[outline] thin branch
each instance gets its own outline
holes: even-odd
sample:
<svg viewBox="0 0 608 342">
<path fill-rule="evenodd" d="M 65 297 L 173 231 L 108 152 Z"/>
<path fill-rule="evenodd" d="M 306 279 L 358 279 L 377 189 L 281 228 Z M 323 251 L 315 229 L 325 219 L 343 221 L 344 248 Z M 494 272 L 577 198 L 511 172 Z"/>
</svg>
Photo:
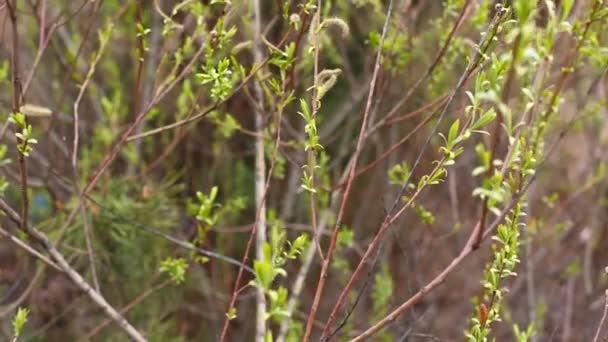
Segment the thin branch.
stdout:
<svg viewBox="0 0 608 342">
<path fill-rule="evenodd" d="M 603 314 L 597 329 L 593 342 L 599 342 L 606 341 L 608 338 L 608 290 L 606 290 L 605 295 L 605 304 Z"/>
<path fill-rule="evenodd" d="M 107 45 L 107 40 L 111 39 L 107 36 L 106 41 L 101 41 L 99 49 L 96 54 L 94 59 L 91 64 L 88 70 L 83 83 L 80 85 L 80 89 L 76 99 L 73 105 L 74 119 L 73 133 L 74 135 L 73 141 L 72 162 L 72 166 L 76 168 L 78 157 L 79 136 L 80 128 L 80 116 L 79 109 L 82 99 L 95 72 L 97 64 L 99 63 Z"/>
<path fill-rule="evenodd" d="M 91 231 L 87 214 L 85 206 L 80 206 L 80 213 L 83 223 L 84 232 L 86 248 L 90 266 L 93 284 L 97 292 L 101 292 L 99 280 L 97 272 L 96 261 L 91 236 Z M 79 184 L 76 176 L 74 184 Z"/>
<path fill-rule="evenodd" d="M 12 106 L 13 114 L 19 113 L 21 107 L 24 102 L 20 77 L 19 37 L 18 32 L 17 1 L 15 0 L 12 2 L 7 0 L 6 5 L 8 9 L 11 24 L 12 38 L 11 63 L 11 78 L 13 95 Z M 21 230 L 25 232 L 28 227 L 27 221 L 29 214 L 29 202 L 27 188 L 28 188 L 27 171 L 27 165 L 24 154 L 19 151 L 18 161 L 20 174 L 21 198 L 21 215 L 24 219 L 21 223 Z M 28 143 L 17 136 L 19 128 L 15 127 L 15 134 L 17 141 L 17 145 L 22 144 Z M 26 124 L 27 126 L 27 117 Z"/>
<path fill-rule="evenodd" d="M 46 235 L 32 226 L 28 226 L 26 232 L 30 238 L 43 247 L 55 262 L 72 281 L 78 287 L 89 296 L 91 300 L 104 310 L 107 316 L 114 320 L 121 329 L 133 340 L 139 342 L 143 342 L 147 341 L 145 337 L 134 328 L 116 309 L 110 305 L 102 295 L 90 286 L 82 276 L 73 268 L 69 264 L 61 254 L 50 241 Z M 24 221 L 4 200 L 0 198 L 0 208 L 8 217 L 12 221 L 18 225 L 22 225 Z"/>
<path fill-rule="evenodd" d="M 44 272 L 45 268 L 45 264 L 40 264 L 37 268 L 35 273 L 28 285 L 26 289 L 15 299 L 10 302 L 6 307 L 2 307 L 0 311 L 0 318 L 5 319 L 7 315 L 11 314 L 16 309 L 27 299 L 41 278 Z M 61 269 L 58 269 L 61 273 Z M 10 293 L 7 294 L 10 296 Z"/>
<path fill-rule="evenodd" d="M 295 312 L 298 299 L 304 287 L 305 281 L 315 256 L 316 247 L 311 244 L 305 254 L 302 264 L 299 269 L 291 289 L 287 307 L 287 313 L 286 318 L 282 321 L 276 342 L 284 342 L 289 329 L 289 319 L 293 314 Z M 334 208 L 338 202 L 339 190 L 334 190 L 331 194 L 331 199 L 332 207 L 324 211 L 319 222 L 316 234 L 319 235 L 324 234 L 326 229 L 327 224 L 332 214 L 337 208 Z M 346 169 L 340 178 L 345 181 L 349 174 L 348 169 Z M 313 238 L 318 240 L 319 236 Z"/>
<path fill-rule="evenodd" d="M 256 65 L 251 71 L 232 92 L 226 99 L 215 103 L 204 109 L 200 112 L 188 118 L 174 122 L 174 123 L 152 129 L 143 133 L 130 135 L 125 141 L 128 142 L 148 137 L 154 135 L 198 121 L 208 115 L 220 106 L 228 101 L 244 87 L 257 73 L 261 68 L 267 64 L 270 59 L 271 58 L 267 57 L 261 63 Z M 288 35 L 286 34 L 284 39 L 281 43 L 277 44 L 277 47 L 282 46 L 285 42 Z"/>
<path fill-rule="evenodd" d="M 124 315 L 132 309 L 151 295 L 160 290 L 171 284 L 171 279 L 168 279 L 146 290 L 139 295 L 128 304 L 120 310 L 120 313 Z M 88 341 L 92 338 L 97 335 L 112 322 L 110 319 L 107 319 L 95 327 L 80 340 L 83 341 Z"/>
<path fill-rule="evenodd" d="M 500 108 L 500 106 L 496 106 L 498 115 L 495 123 L 494 124 L 494 130 L 491 134 L 492 139 L 490 149 L 490 153 L 488 170 L 486 172 L 486 178 L 491 178 L 496 169 L 493 162 L 495 158 L 496 153 L 501 137 L 504 114 Z M 502 89 L 501 99 L 502 103 L 506 104 L 510 94 L 510 90 L 515 74 L 515 70 L 518 60 L 518 53 L 521 40 L 521 34 L 518 34 L 512 47 L 511 57 L 512 59 L 508 73 Z M 481 208 L 481 214 L 480 221 L 481 227 L 478 232 L 474 246 L 478 247 L 481 241 L 481 238 L 483 234 L 486 217 L 489 210 L 488 205 L 489 197 L 485 197 L 482 201 Z"/>
<path fill-rule="evenodd" d="M 24 250 L 33 256 L 39 259 L 56 270 L 61 271 L 58 265 L 51 260 L 23 241 L 13 234 L 1 227 L 0 228 L 0 233 L 3 237 L 8 239 L 16 245 Z"/>
<path fill-rule="evenodd" d="M 144 45 L 145 34 L 142 32 L 136 32 L 137 47 L 136 54 L 137 60 L 137 64 L 135 80 L 135 85 L 133 89 L 132 98 L 132 102 L 131 111 L 134 120 L 136 118 L 139 111 L 140 100 L 142 97 L 141 91 L 142 87 L 142 79 L 144 63 L 144 56 L 145 52 Z M 143 0 L 137 0 L 135 4 L 135 15 L 137 23 L 140 27 L 143 27 Z"/>
<path fill-rule="evenodd" d="M 356 178 L 366 173 L 371 170 L 395 151 L 412 137 L 416 133 L 426 125 L 439 111 L 438 109 L 430 114 L 419 123 L 409 132 L 400 140 L 391 146 L 386 150 L 379 156 L 374 160 L 356 172 L 355 177 Z M 342 188 L 347 184 L 343 181 L 334 186 L 334 190 L 338 190 Z"/>
</svg>

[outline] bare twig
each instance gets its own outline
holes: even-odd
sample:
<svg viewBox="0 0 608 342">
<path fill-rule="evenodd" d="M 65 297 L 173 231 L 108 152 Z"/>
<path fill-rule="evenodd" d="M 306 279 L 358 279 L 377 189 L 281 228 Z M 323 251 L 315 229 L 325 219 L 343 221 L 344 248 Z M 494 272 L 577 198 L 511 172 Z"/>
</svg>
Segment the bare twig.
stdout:
<svg viewBox="0 0 608 342">
<path fill-rule="evenodd" d="M 606 290 L 605 295 L 606 299 L 605 300 L 605 304 L 603 314 L 597 329 L 593 342 L 602 342 L 607 340 L 608 338 L 608 290 Z"/>
<path fill-rule="evenodd" d="M 13 94 L 12 109 L 14 114 L 19 113 L 21 107 L 24 102 L 20 77 L 19 37 L 18 32 L 17 1 L 14 0 L 12 5 L 10 0 L 5 2 L 8 9 L 11 24 L 12 38 L 11 63 L 11 78 Z M 29 204 L 27 188 L 27 165 L 24 154 L 19 152 L 18 162 L 19 166 L 21 187 L 21 215 L 24 219 L 21 223 L 21 230 L 25 232 L 28 227 L 27 221 L 29 214 Z M 16 127 L 15 134 L 17 140 L 17 144 L 23 143 L 27 143 L 17 136 L 18 130 Z"/>
<path fill-rule="evenodd" d="M 44 248 L 54 261 L 71 280 L 79 288 L 89 296 L 106 314 L 109 317 L 116 322 L 121 329 L 132 339 L 139 342 L 143 342 L 147 341 L 145 337 L 134 328 L 116 309 L 110 305 L 102 295 L 90 286 L 82 276 L 73 268 L 69 264 L 61 254 L 50 241 L 46 235 L 33 227 L 29 226 L 26 231 L 29 237 Z M 12 221 L 18 225 L 22 225 L 23 221 L 19 214 L 12 209 L 3 199 L 0 199 L 0 208 L 8 217 Z"/>
<path fill-rule="evenodd" d="M 131 135 L 143 121 L 147 114 L 151 111 L 153 107 L 163 99 L 175 85 L 181 81 L 192 71 L 195 64 L 203 53 L 205 49 L 206 44 L 201 44 L 201 45 L 187 65 L 183 69 L 173 80 L 171 83 L 158 90 L 152 99 L 139 113 L 132 124 L 125 130 L 95 170 L 91 178 L 83 191 L 83 194 L 88 194 L 95 186 L 102 175 L 116 158 Z"/>
<path fill-rule="evenodd" d="M 210 114 L 214 110 L 229 100 L 243 88 L 257 73 L 261 68 L 267 64 L 270 59 L 271 58 L 267 57 L 263 59 L 262 63 L 257 64 L 243 80 L 239 84 L 226 99 L 213 104 L 194 115 L 185 119 L 174 122 L 174 123 L 152 129 L 142 133 L 130 135 L 126 138 L 126 142 L 130 142 L 136 140 L 148 137 L 154 135 L 198 121 Z M 278 47 L 282 46 L 287 40 L 288 34 L 286 34 L 282 41 L 276 46 Z"/>
<path fill-rule="evenodd" d="M 147 103 L 151 98 L 156 75 L 156 70 L 158 62 L 162 39 L 161 35 L 162 29 L 162 19 L 158 11 L 151 11 L 152 19 L 149 51 L 145 59 L 145 72 L 143 76 L 143 83 L 140 97 L 141 97 L 140 103 Z M 139 141 L 135 143 L 136 148 L 135 149 L 141 153 L 143 144 Z M 143 132 L 144 125 L 140 124 L 134 133 L 138 134 Z M 133 115 L 138 112 L 138 109 L 133 111 Z M 160 5 L 162 6 L 162 0 Z"/>
<path fill-rule="evenodd" d="M 0 233 L 3 237 L 8 239 L 16 245 L 26 251 L 33 256 L 39 259 L 56 270 L 61 272 L 61 269 L 51 260 L 23 241 L 9 231 L 4 229 L 5 228 L 0 227 Z"/>
<path fill-rule="evenodd" d="M 143 292 L 139 295 L 123 308 L 119 312 L 124 315 L 137 305 L 143 301 L 151 295 L 167 286 L 171 283 L 171 279 L 168 279 L 154 286 L 149 288 Z M 110 319 L 107 319 L 95 327 L 87 334 L 80 341 L 88 341 L 92 338 L 97 335 L 112 322 Z"/>
<path fill-rule="evenodd" d="M 315 256 L 316 247 L 311 244 L 306 252 L 302 264 L 299 269 L 291 289 L 287 307 L 287 317 L 281 323 L 279 334 L 276 341 L 279 342 L 284 342 L 289 326 L 289 319 L 295 311 L 298 299 L 304 287 L 305 281 Z M 316 234 L 321 235 L 325 233 L 327 224 L 332 214 L 337 208 L 333 208 L 338 205 L 339 195 L 338 189 L 331 192 L 331 201 L 332 207 L 324 211 L 319 222 Z M 349 176 L 349 169 L 346 168 L 341 177 L 342 182 Z"/>
<path fill-rule="evenodd" d="M 97 272 L 95 255 L 92 242 L 91 235 L 91 231 L 85 205 L 79 206 L 80 210 L 80 214 L 83 222 L 85 241 L 91 272 L 93 284 L 97 292 L 101 292 L 99 280 Z M 74 183 L 78 187 L 78 180 L 76 176 Z"/>
<path fill-rule="evenodd" d="M 80 89 L 76 99 L 73 105 L 74 119 L 74 125 L 73 132 L 74 136 L 73 141 L 72 162 L 72 166 L 76 168 L 78 157 L 78 153 L 80 125 L 80 118 L 79 107 L 83 97 L 94 74 L 96 69 L 97 64 L 99 63 L 107 45 L 107 41 L 101 41 L 100 44 L 100 48 L 90 66 L 84 79 L 84 82 L 80 85 Z M 107 37 L 108 40 L 111 37 Z"/>
<path fill-rule="evenodd" d="M 501 101 L 506 104 L 509 98 L 511 85 L 515 76 L 515 69 L 518 61 L 519 51 L 519 47 L 521 40 L 521 33 L 516 38 L 511 51 L 512 51 L 511 56 L 512 60 L 510 66 L 506 79 L 503 86 L 501 97 Z M 490 149 L 490 155 L 489 160 L 492 161 L 494 160 L 501 137 L 504 113 L 502 111 L 498 105 L 497 108 L 498 117 L 494 125 L 494 130 L 491 134 L 492 139 Z M 482 200 L 481 209 L 481 217 L 480 215 L 481 228 L 478 233 L 474 247 L 478 247 L 483 234 L 486 217 L 489 209 L 488 206 L 488 197 L 486 197 Z M 486 178 L 490 178 L 495 171 L 495 166 L 491 161 L 486 172 Z"/>
<path fill-rule="evenodd" d="M 135 119 L 139 111 L 140 100 L 142 97 L 141 89 L 142 91 L 142 78 L 145 59 L 144 57 L 145 51 L 144 44 L 145 34 L 142 32 L 137 32 L 136 36 L 137 44 L 137 50 L 136 55 L 137 59 L 136 66 L 137 64 L 135 80 L 135 85 L 133 89 L 131 110 L 133 119 Z M 135 14 L 136 20 L 138 25 L 143 25 L 143 0 L 137 0 L 135 6 Z"/>
<path fill-rule="evenodd" d="M 0 318 L 5 319 L 7 315 L 8 315 L 20 306 L 28 297 L 37 285 L 39 280 L 41 279 L 45 269 L 46 264 L 40 264 L 37 268 L 35 274 L 31 279 L 27 287 L 16 299 L 11 301 L 7 306 L 0 309 Z M 42 256 L 41 255 L 35 256 L 39 258 Z M 61 268 L 57 270 L 61 272 Z"/>
</svg>

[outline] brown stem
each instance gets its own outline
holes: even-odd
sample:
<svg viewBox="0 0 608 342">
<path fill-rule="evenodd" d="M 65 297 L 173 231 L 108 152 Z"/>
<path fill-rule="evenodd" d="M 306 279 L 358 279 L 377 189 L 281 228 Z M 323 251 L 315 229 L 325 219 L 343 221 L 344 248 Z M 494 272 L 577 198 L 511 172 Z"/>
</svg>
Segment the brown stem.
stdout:
<svg viewBox="0 0 608 342">
<path fill-rule="evenodd" d="M 143 342 L 147 341 L 115 308 L 111 306 L 101 294 L 93 289 L 79 273 L 69 265 L 63 256 L 50 241 L 46 235 L 30 225 L 26 231 L 28 237 L 45 249 L 52 259 L 72 281 L 73 283 L 85 293 L 104 311 L 106 315 L 116 322 L 121 329 L 133 340 L 139 342 Z M 12 221 L 16 224 L 22 226 L 24 221 L 3 199 L 0 199 L 0 208 L 8 217 Z"/>
<path fill-rule="evenodd" d="M 19 113 L 23 102 L 23 97 L 19 69 L 20 69 L 19 44 L 17 8 L 17 1 L 6 1 L 6 5 L 8 9 L 11 25 L 12 39 L 11 62 L 11 78 L 13 94 L 13 99 L 12 106 L 13 114 Z M 20 174 L 21 200 L 21 215 L 24 219 L 21 223 L 21 230 L 25 232 L 28 228 L 27 221 L 28 219 L 29 205 L 27 189 L 27 166 L 24 154 L 19 151 L 18 156 L 18 161 Z M 27 142 L 16 136 L 17 145 L 23 144 L 27 144 Z M 15 126 L 15 134 L 19 133 L 19 128 Z M 27 126 L 27 118 L 26 123 Z"/>
<path fill-rule="evenodd" d="M 143 301 L 151 295 L 167 286 L 172 282 L 168 279 L 154 286 L 149 288 L 143 292 L 135 298 L 128 304 L 120 310 L 120 313 L 124 315 L 137 305 Z M 86 336 L 81 339 L 81 341 L 88 341 L 92 338 L 97 335 L 113 321 L 109 319 L 107 319 L 92 329 Z"/>
<path fill-rule="evenodd" d="M 605 295 L 606 299 L 605 300 L 605 304 L 603 314 L 597 329 L 593 342 L 598 342 L 605 341 L 608 337 L 608 327 L 607 329 L 608 323 L 608 290 L 606 290 Z"/>
</svg>

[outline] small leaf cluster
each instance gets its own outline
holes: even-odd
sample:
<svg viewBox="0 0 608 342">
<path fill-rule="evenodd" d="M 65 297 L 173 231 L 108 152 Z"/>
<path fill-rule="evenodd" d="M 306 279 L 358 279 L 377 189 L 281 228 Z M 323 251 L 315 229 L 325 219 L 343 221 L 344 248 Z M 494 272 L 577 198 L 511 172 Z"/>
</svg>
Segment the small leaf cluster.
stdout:
<svg viewBox="0 0 608 342">
<path fill-rule="evenodd" d="M 219 216 L 217 210 L 219 206 L 216 202 L 217 195 L 219 190 L 217 186 L 213 186 L 210 191 L 208 195 L 200 191 L 196 192 L 196 196 L 198 200 L 198 203 L 188 202 L 188 210 L 196 219 L 207 227 L 210 227 L 216 224 Z"/>
<path fill-rule="evenodd" d="M 403 186 L 408 180 L 410 176 L 410 169 L 407 162 L 403 161 L 400 163 L 395 165 L 389 169 L 388 173 L 389 183 L 391 184 Z"/>
<path fill-rule="evenodd" d="M 195 74 L 196 79 L 202 84 L 210 87 L 209 92 L 211 99 L 217 102 L 225 100 L 232 94 L 234 87 L 240 76 L 243 72 L 242 67 L 235 58 L 226 56 L 224 50 L 228 48 L 237 32 L 237 28 L 234 25 L 227 29 L 224 23 L 224 16 L 218 19 L 213 29 L 207 35 L 208 37 L 205 42 L 204 53 L 206 62 L 201 67 L 201 72 Z M 193 47 L 193 42 L 191 38 L 186 40 L 182 49 L 187 54 L 191 54 Z M 179 66 L 184 57 L 176 54 L 176 66 Z M 194 13 L 197 18 L 204 18 L 201 8 L 199 14 Z M 201 30 L 206 25 L 200 25 Z M 204 31 L 200 34 L 207 34 Z M 202 5 L 198 4 L 197 7 Z"/>
<path fill-rule="evenodd" d="M 260 260 L 254 260 L 254 270 L 256 279 L 251 284 L 263 290 L 270 300 L 270 307 L 265 315 L 265 319 L 274 318 L 279 322 L 288 316 L 287 306 L 288 294 L 287 289 L 281 286 L 276 289 L 272 288 L 272 284 L 278 276 L 286 276 L 287 272 L 284 268 L 288 261 L 295 259 L 306 249 L 309 243 L 307 234 L 299 235 L 293 242 L 287 241 L 285 229 L 276 217 L 272 210 L 269 214 L 269 220 L 271 227 L 270 242 L 264 243 L 263 247 L 264 257 Z"/>
<path fill-rule="evenodd" d="M 14 341 L 16 341 L 20 337 L 22 333 L 23 327 L 27 321 L 28 320 L 29 310 L 26 308 L 19 307 L 15 316 L 12 322 L 13 330 Z"/>
<path fill-rule="evenodd" d="M 32 145 L 36 144 L 37 140 L 32 137 L 33 133 L 32 126 L 27 123 L 26 116 L 19 112 L 15 112 L 9 117 L 9 121 L 16 126 L 16 131 L 15 135 L 18 141 L 17 145 L 19 153 L 27 157 L 32 150 Z"/>
<path fill-rule="evenodd" d="M 162 273 L 167 273 L 170 277 L 173 282 L 177 284 L 182 284 L 185 280 L 186 272 L 188 268 L 188 264 L 185 259 L 181 258 L 176 258 L 168 257 L 161 262 L 160 271 Z"/>
<path fill-rule="evenodd" d="M 301 110 L 297 113 L 303 117 L 306 122 L 305 127 L 305 131 L 308 135 L 308 140 L 304 142 L 305 150 L 314 155 L 315 151 L 323 149 L 323 146 L 319 142 L 319 137 L 317 133 L 316 117 L 311 111 L 306 101 L 301 98 L 300 103 Z M 309 169 L 309 165 L 304 165 L 303 169 L 302 183 L 301 187 L 305 190 L 311 193 L 315 193 L 316 191 L 313 182 L 313 175 L 306 169 Z M 314 169 L 320 168 L 315 164 Z"/>
<path fill-rule="evenodd" d="M 535 333 L 534 325 L 530 323 L 526 329 L 527 330 L 521 330 L 517 324 L 516 323 L 513 327 L 513 332 L 515 336 L 517 342 L 526 342 L 531 340 Z"/>
<path fill-rule="evenodd" d="M 247 206 L 245 197 L 236 197 L 230 198 L 220 205 L 217 200 L 219 188 L 217 186 L 213 186 L 207 195 L 199 190 L 196 194 L 196 201 L 189 199 L 187 203 L 187 211 L 189 216 L 195 218 L 199 224 L 198 227 L 198 242 L 201 243 L 205 241 L 208 230 L 217 224 L 220 219 L 224 220 L 228 219 L 231 215 L 237 214 Z"/>
<path fill-rule="evenodd" d="M 204 85 L 209 83 L 210 87 L 210 97 L 215 101 L 223 101 L 231 94 L 236 80 L 232 67 L 232 60 L 225 57 L 215 66 L 212 59 L 208 59 L 208 61 L 202 68 L 202 72 L 196 74 L 197 79 Z"/>
</svg>

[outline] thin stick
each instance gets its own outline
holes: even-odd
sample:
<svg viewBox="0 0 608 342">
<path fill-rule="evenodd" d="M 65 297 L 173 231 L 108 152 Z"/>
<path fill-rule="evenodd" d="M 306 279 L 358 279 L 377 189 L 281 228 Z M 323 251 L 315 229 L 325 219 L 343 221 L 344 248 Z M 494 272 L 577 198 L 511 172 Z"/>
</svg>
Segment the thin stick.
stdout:
<svg viewBox="0 0 608 342">
<path fill-rule="evenodd" d="M 20 306 L 26 300 L 37 285 L 38 282 L 41 278 L 44 272 L 46 264 L 39 264 L 34 275 L 31 279 L 27 287 L 17 298 L 13 300 L 6 306 L 1 308 L 0 313 L 0 318 L 5 319 L 7 315 L 11 313 Z M 63 272 L 60 268 L 58 272 Z"/>
<path fill-rule="evenodd" d="M 288 314 L 281 324 L 278 336 L 276 342 L 284 342 L 289 326 L 289 319 L 293 314 L 295 312 L 297 301 L 304 287 L 304 284 L 314 258 L 316 247 L 312 245 L 310 245 L 304 257 L 304 259 L 291 289 L 287 310 Z M 334 208 L 338 202 L 339 198 L 339 190 L 335 190 L 330 194 L 332 207 L 324 211 L 319 222 L 319 225 L 316 234 L 320 235 L 325 233 L 325 228 L 332 214 L 337 208 Z M 346 180 L 349 174 L 349 170 L 347 167 L 339 179 L 343 181 Z"/>
<path fill-rule="evenodd" d="M 111 306 L 101 294 L 93 289 L 79 273 L 69 265 L 63 256 L 50 241 L 46 235 L 30 225 L 26 231 L 29 237 L 44 248 L 55 262 L 72 281 L 78 287 L 89 296 L 91 300 L 104 310 L 107 316 L 114 320 L 121 329 L 133 340 L 139 342 L 147 342 L 146 338 L 135 329 L 115 308 Z M 0 208 L 8 217 L 12 221 L 18 225 L 22 225 L 24 220 L 0 197 Z"/>
<path fill-rule="evenodd" d="M 229 100 L 248 83 L 265 64 L 269 61 L 269 57 L 267 57 L 262 61 L 264 62 L 259 64 L 253 69 L 252 69 L 248 76 L 244 78 L 241 82 L 225 100 L 215 103 L 198 113 L 188 118 L 183 119 L 167 125 L 155 128 L 145 132 L 128 136 L 125 142 L 129 142 L 154 135 L 195 122 L 207 116 L 214 110 Z M 278 44 L 278 46 L 282 46 L 284 44 Z"/>
<path fill-rule="evenodd" d="M 61 268 L 55 263 L 51 260 L 23 241 L 13 234 L 1 227 L 0 228 L 0 233 L 4 238 L 8 238 L 11 241 L 16 245 L 32 255 L 33 256 L 39 259 L 56 270 L 61 272 Z"/>
<path fill-rule="evenodd" d="M 497 111 L 498 115 L 495 123 L 494 124 L 494 130 L 491 135 L 492 139 L 490 149 L 489 165 L 485 175 L 487 179 L 491 178 L 495 171 L 495 167 L 492 161 L 495 159 L 496 152 L 501 138 L 502 127 L 504 114 L 500 108 L 500 106 L 497 106 Z M 521 34 L 518 34 L 512 47 L 512 51 L 511 55 L 512 61 L 505 82 L 504 81 L 501 97 L 502 103 L 507 103 L 510 94 L 510 90 L 515 74 L 515 67 L 518 61 L 518 52 L 521 39 Z M 481 208 L 481 219 L 480 217 L 481 227 L 479 230 L 474 247 L 478 247 L 481 241 L 487 214 L 489 210 L 488 203 L 489 198 L 485 197 L 482 201 Z"/>
<path fill-rule="evenodd" d="M 96 69 L 96 67 L 100 60 L 107 45 L 107 41 L 102 41 L 100 44 L 100 48 L 91 64 L 83 82 L 80 88 L 79 92 L 75 101 L 73 105 L 74 119 L 73 133 L 74 135 L 73 141 L 72 162 L 72 166 L 76 168 L 78 156 L 79 135 L 80 127 L 80 122 L 79 107 L 83 97 L 94 74 Z M 107 39 L 109 40 L 109 36 Z"/>
<path fill-rule="evenodd" d="M 12 5 L 10 0 L 5 2 L 8 9 L 12 32 L 11 70 L 11 78 L 13 94 L 12 110 L 14 114 L 19 113 L 23 100 L 23 95 L 19 71 L 20 67 L 19 46 L 19 37 L 17 27 L 18 23 L 17 10 L 17 1 L 15 0 Z M 25 232 L 28 228 L 27 221 L 29 214 L 29 204 L 27 188 L 27 166 L 24 154 L 19 151 L 18 156 L 18 161 L 20 174 L 21 190 L 21 215 L 24 219 L 21 223 L 21 230 Z M 23 141 L 16 134 L 17 144 L 24 143 L 28 143 Z M 15 133 L 18 133 L 16 128 Z"/>
<path fill-rule="evenodd" d="M 84 232 L 86 248 L 90 266 L 93 284 L 97 292 L 101 292 L 99 280 L 97 272 L 96 260 L 91 237 L 91 231 L 88 217 L 87 215 L 85 206 L 81 205 L 79 210 L 83 223 Z M 80 193 L 80 188 L 77 174 L 77 170 L 78 169 L 74 168 L 74 185 Z"/>
<path fill-rule="evenodd" d="M 119 312 L 124 315 L 137 305 L 143 301 L 151 295 L 167 286 L 172 282 L 168 279 L 150 288 L 143 292 L 124 307 Z M 113 321 L 109 319 L 107 319 L 95 327 L 84 337 L 79 340 L 84 341 L 88 341 L 96 335 L 98 334 Z"/>
<path fill-rule="evenodd" d="M 606 290 L 605 295 L 605 304 L 603 314 L 597 329 L 593 342 L 600 342 L 605 341 L 608 337 L 608 329 L 605 328 L 608 324 L 608 290 Z M 602 333 L 603 330 L 607 330 L 605 331 Z"/>
<path fill-rule="evenodd" d="M 430 114 L 419 123 L 409 132 L 400 140 L 391 146 L 386 150 L 378 157 L 367 165 L 356 172 L 355 177 L 356 178 L 369 171 L 376 166 L 406 142 L 417 132 L 429 122 L 430 120 L 438 111 L 434 111 L 436 112 Z M 342 188 L 346 185 L 345 180 L 336 185 L 333 189 L 338 190 Z"/>
<path fill-rule="evenodd" d="M 268 56 L 263 59 L 261 63 L 257 64 L 243 80 L 239 84 L 226 99 L 215 103 L 191 117 L 163 126 L 138 134 L 129 135 L 126 139 L 126 142 L 129 142 L 147 137 L 164 132 L 164 131 L 183 126 L 197 121 L 207 116 L 214 110 L 231 99 L 236 94 L 247 85 L 247 84 L 257 73 L 257 72 L 269 62 L 270 58 Z M 291 31 L 290 29 L 276 46 L 278 48 L 283 47 L 288 38 Z M 201 54 L 204 49 L 204 44 L 201 49 Z M 200 55 L 193 59 L 194 62 Z"/>
</svg>

